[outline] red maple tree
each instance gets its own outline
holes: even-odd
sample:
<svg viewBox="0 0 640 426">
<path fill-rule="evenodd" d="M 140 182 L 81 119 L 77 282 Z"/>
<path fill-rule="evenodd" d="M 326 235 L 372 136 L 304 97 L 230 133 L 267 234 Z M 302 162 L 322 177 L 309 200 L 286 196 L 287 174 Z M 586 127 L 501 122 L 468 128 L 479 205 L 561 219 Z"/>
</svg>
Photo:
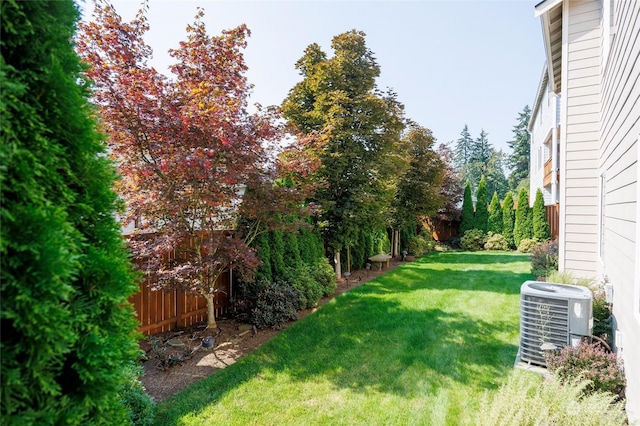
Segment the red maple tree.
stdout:
<svg viewBox="0 0 640 426">
<path fill-rule="evenodd" d="M 92 21 L 80 24 L 76 48 L 89 66 L 87 77 L 94 82 L 94 99 L 99 108 L 111 155 L 115 158 L 121 176 L 117 189 L 127 205 L 123 224 L 136 222 L 136 231 L 129 241 L 133 253 L 147 272 L 154 273 L 159 288 L 179 287 L 197 292 L 207 299 L 208 327 L 215 329 L 214 298 L 219 289 L 216 282 L 223 273 L 232 268 L 250 275 L 260 263 L 248 245 L 258 233 L 277 226 L 283 214 L 302 213 L 307 187 L 278 185 L 278 172 L 283 171 L 292 175 L 290 168 L 279 166 L 278 156 L 270 150 L 283 136 L 274 110 L 257 108 L 257 113 L 248 113 L 247 108 L 251 86 L 244 75 L 247 69 L 242 53 L 250 32 L 245 24 L 210 37 L 203 21 L 204 11 L 198 8 L 194 24 L 187 26 L 187 39 L 169 52 L 176 62 L 170 68 L 171 78 L 161 74 L 148 64 L 153 52 L 143 39 L 149 28 L 145 5 L 131 22 L 125 23 L 109 4 L 98 0 L 95 4 Z M 238 217 L 242 213 L 246 227 L 242 233 L 238 229 Z"/>
</svg>

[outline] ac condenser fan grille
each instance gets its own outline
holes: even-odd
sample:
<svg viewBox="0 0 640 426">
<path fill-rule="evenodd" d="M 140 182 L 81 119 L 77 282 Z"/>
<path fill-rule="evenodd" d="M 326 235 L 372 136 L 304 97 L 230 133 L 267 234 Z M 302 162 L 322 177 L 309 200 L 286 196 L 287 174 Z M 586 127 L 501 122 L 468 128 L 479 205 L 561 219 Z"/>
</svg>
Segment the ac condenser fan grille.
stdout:
<svg viewBox="0 0 640 426">
<path fill-rule="evenodd" d="M 523 361 L 543 366 L 546 364 L 541 347 L 542 343 L 551 343 L 558 347 L 563 347 L 569 343 L 569 323 L 568 300 L 545 298 L 528 295 L 523 295 L 521 299 L 521 329 L 520 356 Z"/>
</svg>

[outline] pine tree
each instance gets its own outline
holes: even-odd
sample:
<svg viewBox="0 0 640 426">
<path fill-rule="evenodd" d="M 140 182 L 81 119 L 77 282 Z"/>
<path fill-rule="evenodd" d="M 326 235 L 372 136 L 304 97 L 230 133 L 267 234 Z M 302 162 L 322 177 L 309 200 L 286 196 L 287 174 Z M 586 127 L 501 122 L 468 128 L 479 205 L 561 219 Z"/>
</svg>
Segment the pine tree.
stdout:
<svg viewBox="0 0 640 426">
<path fill-rule="evenodd" d="M 505 238 L 511 248 L 515 248 L 514 234 L 515 216 L 514 203 L 513 196 L 511 191 L 508 191 L 503 202 L 503 227 L 502 234 Z"/>
<path fill-rule="evenodd" d="M 128 368 L 139 354 L 134 332 L 137 325 L 129 297 L 138 289 L 115 215 L 121 204 L 112 189 L 116 178 L 115 170 L 106 155 L 88 100 L 89 94 L 80 61 L 72 47 L 75 26 L 80 15 L 73 1 L 56 1 L 2 2 L 0 47 L 2 56 L 0 63 L 1 104 L 0 183 L 0 277 L 2 300 L 1 366 L 2 398 L 0 417 L 5 425 L 50 424 L 125 424 L 130 420 L 118 392 L 129 381 Z"/>
<path fill-rule="evenodd" d="M 459 235 L 463 236 L 465 232 L 469 230 L 474 229 L 475 225 L 474 208 L 472 199 L 470 182 L 467 181 L 464 192 L 462 210 L 462 216 L 460 225 L 459 230 Z"/>
<path fill-rule="evenodd" d="M 533 218 L 533 237 L 540 241 L 545 241 L 551 238 L 549 224 L 546 217 L 546 211 L 544 203 L 544 198 L 541 190 L 539 189 L 537 190 L 532 212 Z"/>
<path fill-rule="evenodd" d="M 461 170 L 468 164 L 472 162 L 473 140 L 469 132 L 467 124 L 466 123 L 463 129 L 460 134 L 461 137 L 457 140 L 454 150 L 455 160 L 455 165 L 457 169 Z"/>
<path fill-rule="evenodd" d="M 499 200 L 498 193 L 494 191 L 491 201 L 489 209 L 488 227 L 488 231 L 497 234 L 503 234 L 503 211 Z"/>
<path fill-rule="evenodd" d="M 529 200 L 527 188 L 521 188 L 518 197 L 518 202 L 516 210 L 514 229 L 513 233 L 514 237 L 514 242 L 517 248 L 523 239 L 529 239 L 533 237 L 532 220 L 531 208 L 529 206 Z"/>
<path fill-rule="evenodd" d="M 481 230 L 485 233 L 487 233 L 489 212 L 488 211 L 487 195 L 486 180 L 484 176 L 482 176 L 478 188 L 476 198 L 475 228 Z"/>
</svg>

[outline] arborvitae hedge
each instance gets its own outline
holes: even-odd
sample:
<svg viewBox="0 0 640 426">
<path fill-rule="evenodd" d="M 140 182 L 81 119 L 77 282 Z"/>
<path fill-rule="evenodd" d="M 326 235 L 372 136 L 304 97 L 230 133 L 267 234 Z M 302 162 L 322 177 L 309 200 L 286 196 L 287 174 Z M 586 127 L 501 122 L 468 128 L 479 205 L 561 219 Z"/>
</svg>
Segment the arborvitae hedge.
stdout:
<svg viewBox="0 0 640 426">
<path fill-rule="evenodd" d="M 298 243 L 298 235 L 294 233 L 290 232 L 284 232 L 283 235 L 284 251 L 283 255 L 283 259 L 287 268 L 292 268 L 297 269 L 302 266 L 302 262 L 299 248 Z"/>
<path fill-rule="evenodd" d="M 257 236 L 253 244 L 253 246 L 258 248 L 257 255 L 263 263 L 258 269 L 256 273 L 255 280 L 258 282 L 273 282 L 272 276 L 271 253 L 269 242 L 269 236 L 266 232 Z"/>
<path fill-rule="evenodd" d="M 481 230 L 485 233 L 487 232 L 488 224 L 488 216 L 489 218 L 487 195 L 486 180 L 484 176 L 482 176 L 477 191 L 476 211 L 475 216 L 475 228 Z"/>
<path fill-rule="evenodd" d="M 119 228 L 114 218 L 120 202 L 112 190 L 116 174 L 107 157 L 89 105 L 87 85 L 83 85 L 80 62 L 72 47 L 72 39 L 79 14 L 72 1 L 7 1 L 2 2 L 0 46 L 2 57 L 0 64 L 1 103 L 0 186 L 0 266 L 2 331 L 0 349 L 2 392 L 0 416 L 4 425 L 58 424 L 73 425 L 127 424 L 129 416 L 117 391 L 126 387 L 130 363 L 138 356 L 138 346 L 133 334 L 137 325 L 129 297 L 138 289 Z"/>
<path fill-rule="evenodd" d="M 527 188 L 521 188 L 518 197 L 518 204 L 516 210 L 514 229 L 513 233 L 515 245 L 518 246 L 523 239 L 530 239 L 533 237 L 532 220 L 531 208 L 529 206 L 529 200 Z"/>
<path fill-rule="evenodd" d="M 540 241 L 545 241 L 551 238 L 549 225 L 546 216 L 546 211 L 544 203 L 544 198 L 541 190 L 539 188 L 536 193 L 536 197 L 534 202 L 532 214 L 533 216 L 533 237 Z"/>
<path fill-rule="evenodd" d="M 498 196 L 497 192 L 494 192 L 491 201 L 489 209 L 488 227 L 486 231 L 496 234 L 503 234 L 503 212 Z"/>
<path fill-rule="evenodd" d="M 459 235 L 463 236 L 465 232 L 469 230 L 474 229 L 475 223 L 474 210 L 472 197 L 470 183 L 471 182 L 467 181 L 465 186 L 462 209 L 462 214 L 461 221 L 459 229 Z"/>
<path fill-rule="evenodd" d="M 280 231 L 273 231 L 269 233 L 269 243 L 271 256 L 270 261 L 272 269 L 272 280 L 277 281 L 283 280 L 286 275 L 286 266 L 284 258 L 285 249 L 283 237 L 283 233 Z"/>
<path fill-rule="evenodd" d="M 516 247 L 513 234 L 515 223 L 515 211 L 513 207 L 514 203 L 513 196 L 511 191 L 508 191 L 503 202 L 503 228 L 502 233 L 511 248 L 515 248 Z"/>
</svg>

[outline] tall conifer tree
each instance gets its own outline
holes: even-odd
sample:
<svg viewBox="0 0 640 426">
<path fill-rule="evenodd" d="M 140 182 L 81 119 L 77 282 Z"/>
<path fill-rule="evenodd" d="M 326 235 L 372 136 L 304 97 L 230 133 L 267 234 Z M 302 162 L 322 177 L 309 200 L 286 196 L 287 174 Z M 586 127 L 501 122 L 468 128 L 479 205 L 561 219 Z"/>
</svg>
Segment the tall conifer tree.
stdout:
<svg viewBox="0 0 640 426">
<path fill-rule="evenodd" d="M 514 233 L 515 218 L 514 201 L 513 196 L 511 191 L 507 192 L 507 193 L 503 202 L 503 229 L 502 233 L 511 248 L 515 248 Z"/>
<path fill-rule="evenodd" d="M 2 302 L 1 366 L 2 398 L 0 416 L 4 425 L 56 424 L 75 425 L 102 424 L 125 424 L 130 420 L 117 392 L 127 383 L 127 368 L 139 353 L 133 333 L 137 325 L 129 298 L 137 288 L 119 227 L 114 218 L 120 206 L 112 187 L 117 175 L 106 155 L 88 99 L 89 94 L 80 61 L 73 49 L 72 39 L 79 13 L 72 0 L 54 1 L 2 1 L 0 74 L 2 105 L 0 156 L 0 218 L 1 222 L 0 275 Z"/>
<path fill-rule="evenodd" d="M 502 207 L 499 200 L 497 192 L 494 192 L 491 201 L 489 209 L 488 227 L 488 231 L 497 234 L 503 234 L 503 212 Z"/>
<path fill-rule="evenodd" d="M 533 214 L 533 237 L 541 241 L 545 241 L 551 238 L 549 224 L 546 217 L 546 211 L 544 203 L 544 198 L 541 190 L 539 188 L 536 192 L 536 195 L 533 207 L 532 216 Z"/>
<path fill-rule="evenodd" d="M 488 210 L 487 195 L 486 180 L 484 176 L 482 176 L 478 188 L 476 198 L 475 228 L 481 230 L 486 233 L 488 226 L 488 220 L 489 214 Z"/>
<path fill-rule="evenodd" d="M 530 154 L 530 136 L 528 128 L 531 112 L 529 107 L 525 106 L 518 116 L 517 123 L 513 128 L 513 135 L 514 139 L 508 142 L 509 147 L 511 148 L 512 152 L 508 159 L 507 164 L 511 169 L 511 173 L 509 177 L 509 184 L 512 190 L 515 190 L 521 181 L 529 176 Z"/>
<path fill-rule="evenodd" d="M 462 212 L 462 216 L 459 231 L 460 236 L 463 236 L 465 232 L 469 230 L 474 229 L 475 225 L 475 218 L 473 202 L 471 192 L 471 186 L 469 181 L 466 182 L 463 198 Z"/>
<path fill-rule="evenodd" d="M 529 204 L 529 198 L 527 189 L 523 187 L 520 190 L 518 197 L 518 202 L 516 210 L 514 229 L 514 242 L 517 248 L 523 239 L 529 239 L 533 237 L 532 216 Z"/>
</svg>

